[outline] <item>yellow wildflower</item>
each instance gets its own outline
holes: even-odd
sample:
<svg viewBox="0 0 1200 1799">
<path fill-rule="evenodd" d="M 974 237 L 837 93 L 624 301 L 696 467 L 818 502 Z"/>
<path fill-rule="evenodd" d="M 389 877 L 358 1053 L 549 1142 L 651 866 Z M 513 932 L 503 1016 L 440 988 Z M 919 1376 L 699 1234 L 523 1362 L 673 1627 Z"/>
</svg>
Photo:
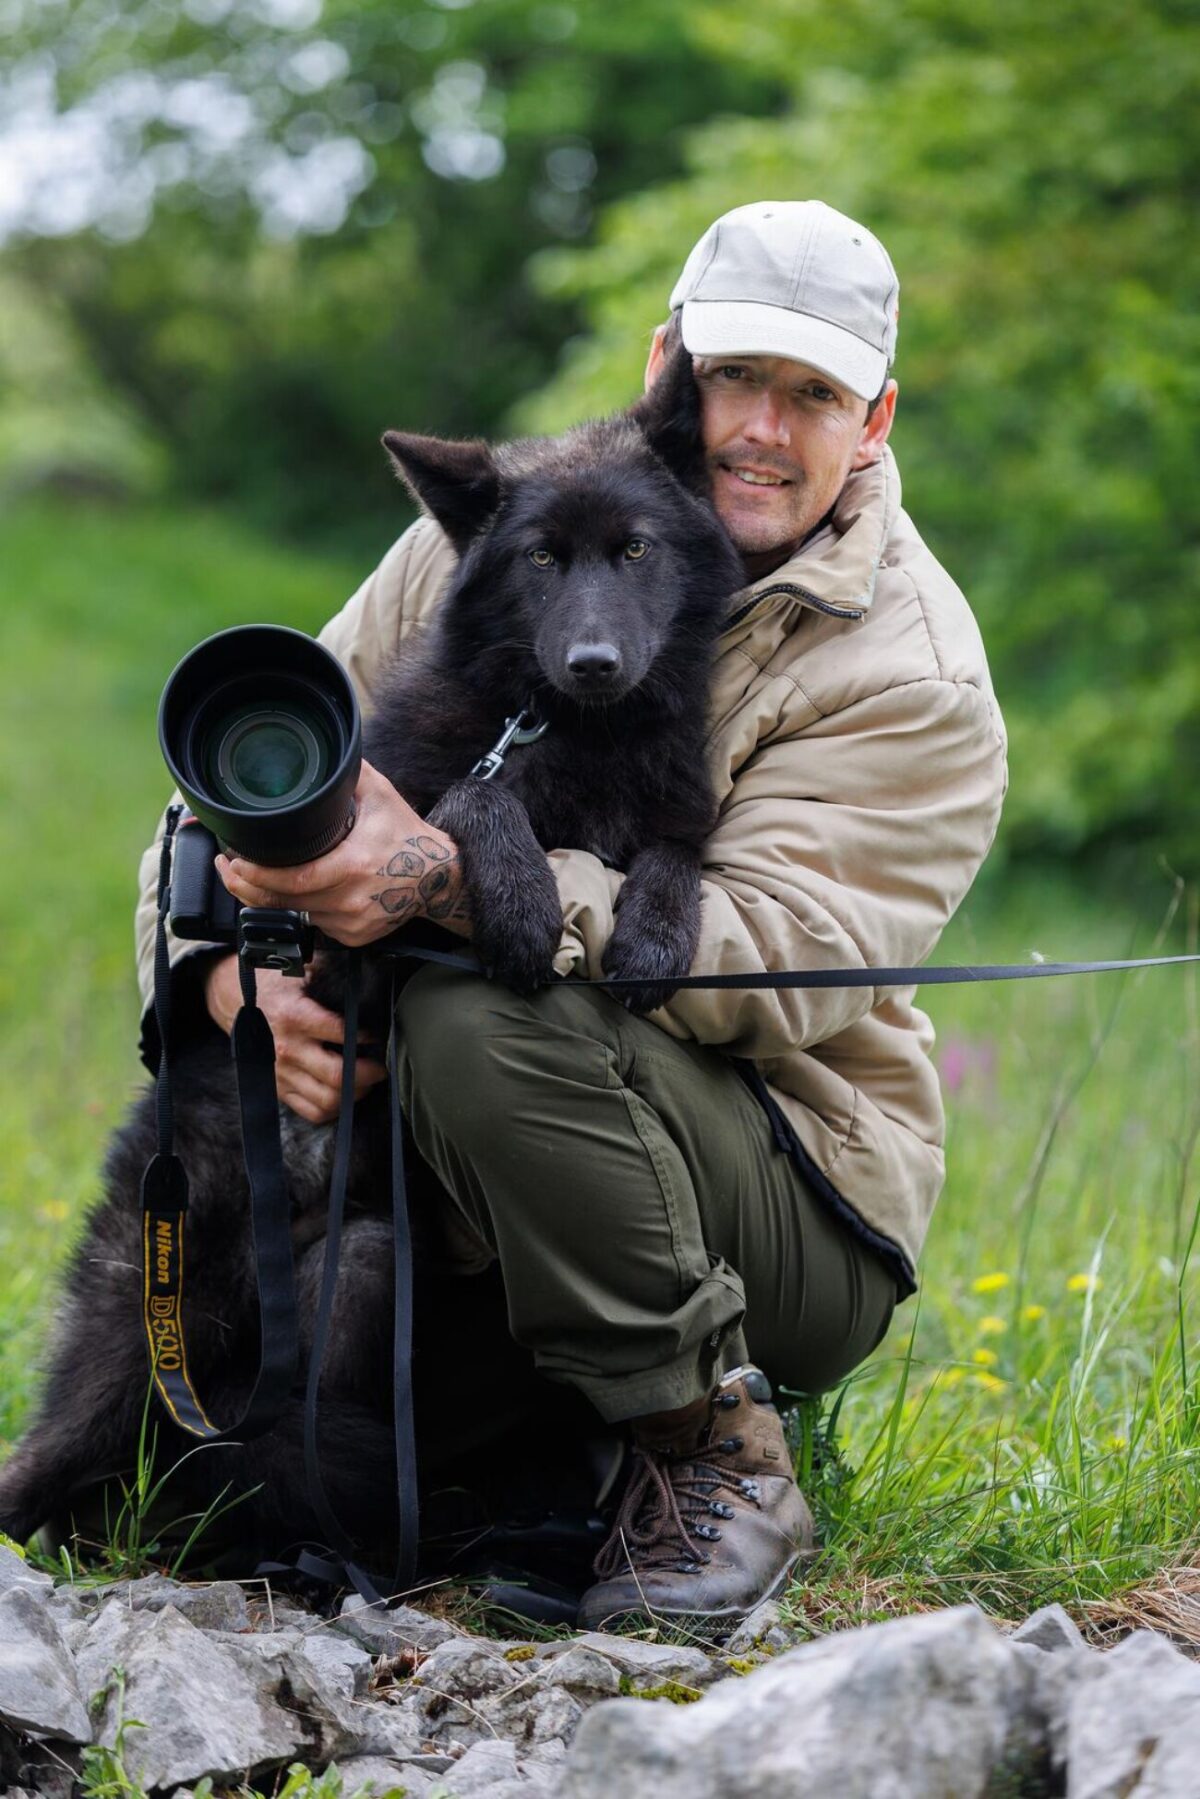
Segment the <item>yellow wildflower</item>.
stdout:
<svg viewBox="0 0 1200 1799">
<path fill-rule="evenodd" d="M 1010 1278 L 1007 1273 L 997 1271 L 981 1275 L 972 1282 L 972 1291 L 977 1294 L 987 1294 L 1001 1290 L 1009 1284 Z"/>
<path fill-rule="evenodd" d="M 67 1202 L 61 1199 L 52 1199 L 45 1202 L 39 1209 L 39 1215 L 48 1222 L 62 1222 L 69 1216 L 69 1207 Z"/>
<path fill-rule="evenodd" d="M 981 1334 L 987 1335 L 1003 1333 L 1009 1326 L 1005 1318 L 995 1315 L 986 1315 L 979 1320 L 978 1328 Z"/>
<path fill-rule="evenodd" d="M 1046 1308 L 1042 1305 L 1034 1303 L 1024 1306 L 1021 1315 L 1022 1319 L 1027 1322 L 1037 1322 L 1046 1315 Z"/>
<path fill-rule="evenodd" d="M 998 1363 L 999 1358 L 996 1352 L 986 1347 L 979 1347 L 974 1350 L 972 1360 L 977 1364 L 986 1368 L 994 1367 Z"/>
<path fill-rule="evenodd" d="M 1103 1285 L 1101 1277 L 1090 1272 L 1081 1272 L 1070 1276 L 1067 1281 L 1067 1291 L 1074 1293 L 1079 1293 L 1098 1290 Z"/>
<path fill-rule="evenodd" d="M 1125 1436 L 1117 1434 L 1110 1434 L 1106 1440 L 1106 1446 L 1110 1449 L 1116 1451 L 1120 1451 L 1128 1448 L 1128 1441 Z"/>
<path fill-rule="evenodd" d="M 965 1376 L 966 1370 L 960 1367 L 952 1367 L 939 1371 L 937 1379 L 939 1384 L 946 1387 L 954 1387 L 961 1383 Z"/>
<path fill-rule="evenodd" d="M 1004 1379 L 986 1371 L 981 1371 L 974 1375 L 975 1383 L 986 1391 L 994 1394 L 1004 1392 L 1008 1383 Z"/>
</svg>

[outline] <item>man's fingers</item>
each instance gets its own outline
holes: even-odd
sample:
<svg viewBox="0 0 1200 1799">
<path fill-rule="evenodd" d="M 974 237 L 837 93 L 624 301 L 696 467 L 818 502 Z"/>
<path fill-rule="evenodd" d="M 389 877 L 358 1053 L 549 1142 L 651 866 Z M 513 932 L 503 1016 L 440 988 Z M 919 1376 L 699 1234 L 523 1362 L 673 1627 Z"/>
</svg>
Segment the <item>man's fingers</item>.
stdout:
<svg viewBox="0 0 1200 1799">
<path fill-rule="evenodd" d="M 314 1124 L 328 1122 L 336 1116 L 340 1106 L 342 1071 L 341 1057 L 318 1050 L 319 1059 L 291 1059 L 279 1069 L 279 1097 L 294 1110 Z M 360 1058 L 355 1063 L 353 1088 L 356 1101 L 386 1077 L 387 1071 L 383 1064 Z"/>
<path fill-rule="evenodd" d="M 338 1113 L 339 1091 L 316 1079 L 303 1070 L 289 1069 L 286 1078 L 280 1079 L 279 1092 L 282 1102 L 311 1123 L 317 1124 L 329 1122 Z"/>
<path fill-rule="evenodd" d="M 250 879 L 247 871 L 253 865 L 231 863 L 223 854 L 216 858 L 217 871 L 228 892 L 244 904 L 257 907 L 286 908 L 291 904 L 291 900 L 274 888 L 261 885 Z M 260 877 L 286 872 L 261 870 L 256 868 L 253 872 Z"/>
<path fill-rule="evenodd" d="M 317 861 L 286 868 L 269 868 L 241 858 L 217 857 L 218 866 L 227 885 L 232 882 L 258 892 L 266 892 L 277 896 L 281 905 L 299 904 L 305 909 L 323 909 L 322 904 L 338 895 L 348 875 L 353 872 L 348 855 L 340 846 Z"/>
<path fill-rule="evenodd" d="M 387 1068 L 384 1064 L 360 1058 L 355 1064 L 355 1099 L 361 1099 L 366 1092 L 387 1077 Z"/>
</svg>

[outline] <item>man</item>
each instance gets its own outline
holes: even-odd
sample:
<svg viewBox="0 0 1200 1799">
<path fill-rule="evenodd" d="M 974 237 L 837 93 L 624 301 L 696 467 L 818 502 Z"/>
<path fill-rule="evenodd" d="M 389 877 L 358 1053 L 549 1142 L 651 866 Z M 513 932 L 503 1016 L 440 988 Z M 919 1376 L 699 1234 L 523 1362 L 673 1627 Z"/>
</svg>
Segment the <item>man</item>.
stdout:
<svg viewBox="0 0 1200 1799">
<path fill-rule="evenodd" d="M 506 1314 L 475 1352 L 485 1361 L 507 1331 L 532 1369 L 531 1427 L 547 1380 L 569 1385 L 633 1438 L 632 1473 L 580 1617 L 588 1625 L 643 1608 L 663 1617 L 734 1617 L 781 1588 L 813 1537 L 767 1382 L 818 1393 L 845 1376 L 884 1336 L 895 1302 L 915 1290 L 914 1262 L 943 1177 L 943 1123 L 928 1026 L 909 990 L 685 991 L 649 1019 L 634 1018 L 604 994 L 563 983 L 524 999 L 475 978 L 427 967 L 401 997 L 404 1099 L 416 1146 L 443 1186 L 448 1241 L 459 1244 L 457 1325 L 468 1320 L 483 1267 L 501 1279 Z M 817 201 L 738 207 L 708 230 L 686 263 L 645 371 L 652 384 L 675 332 L 694 358 L 714 502 L 745 562 L 746 579 L 718 641 L 711 688 L 711 770 L 722 811 L 706 850 L 698 972 L 919 964 L 968 888 L 995 832 L 1004 786 L 1004 738 L 978 633 L 965 601 L 904 516 L 891 452 L 898 283 L 886 251 L 868 231 Z M 225 884 L 247 904 L 296 904 L 341 943 L 368 944 L 391 929 L 379 878 L 399 853 L 421 910 L 434 889 L 443 919 L 459 882 L 456 848 L 366 767 L 355 828 L 339 848 L 302 870 L 272 871 L 220 859 Z M 430 617 L 454 558 L 439 528 L 419 520 L 323 633 L 368 704 L 379 666 L 405 633 Z M 278 1041 L 281 1098 L 306 1119 L 332 1118 L 339 1086 L 338 1023 L 282 978 L 261 983 Z M 551 852 L 565 916 L 558 972 L 598 974 L 623 876 L 581 851 Z M 193 965 L 193 1002 L 228 1030 L 240 996 L 232 958 Z M 154 852 L 144 861 L 140 935 L 143 992 L 150 986 Z M 380 1076 L 376 1063 L 359 1059 L 359 1092 Z"/>
</svg>

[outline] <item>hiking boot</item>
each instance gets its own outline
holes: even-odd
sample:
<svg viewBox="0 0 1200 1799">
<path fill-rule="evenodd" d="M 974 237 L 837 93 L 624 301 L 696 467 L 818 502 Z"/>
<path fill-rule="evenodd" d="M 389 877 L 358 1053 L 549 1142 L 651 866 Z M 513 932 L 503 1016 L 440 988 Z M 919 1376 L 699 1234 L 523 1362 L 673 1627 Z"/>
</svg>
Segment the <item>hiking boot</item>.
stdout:
<svg viewBox="0 0 1200 1799">
<path fill-rule="evenodd" d="M 584 1593 L 579 1614 L 580 1628 L 598 1628 L 629 1613 L 679 1619 L 735 1621 L 783 1589 L 796 1562 L 814 1551 L 814 1526 L 808 1506 L 796 1484 L 781 1422 L 766 1377 L 756 1368 L 742 1367 L 725 1376 L 712 1394 L 681 1411 L 633 1420 L 633 1469 L 611 1533 L 593 1565 L 599 1582 Z"/>
</svg>

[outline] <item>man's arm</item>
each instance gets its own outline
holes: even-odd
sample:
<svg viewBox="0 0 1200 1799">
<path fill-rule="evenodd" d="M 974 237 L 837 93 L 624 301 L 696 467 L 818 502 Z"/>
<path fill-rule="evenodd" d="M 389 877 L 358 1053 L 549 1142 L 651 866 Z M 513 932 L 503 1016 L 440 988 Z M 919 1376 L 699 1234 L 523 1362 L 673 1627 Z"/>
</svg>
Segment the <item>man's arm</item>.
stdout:
<svg viewBox="0 0 1200 1799">
<path fill-rule="evenodd" d="M 929 678 L 873 696 L 761 748 L 741 769 L 703 852 L 701 933 L 693 966 L 698 974 L 917 964 L 930 953 L 946 921 L 966 892 L 995 834 L 1004 787 L 1004 751 L 983 692 L 971 685 Z M 867 1013 L 878 1001 L 874 989 L 727 991 L 683 990 L 652 1017 L 669 1032 L 758 1060 L 828 1040 Z M 565 933 L 557 970 L 598 976 L 623 878 L 585 853 L 558 851 L 551 856 L 564 905 Z"/>
</svg>

